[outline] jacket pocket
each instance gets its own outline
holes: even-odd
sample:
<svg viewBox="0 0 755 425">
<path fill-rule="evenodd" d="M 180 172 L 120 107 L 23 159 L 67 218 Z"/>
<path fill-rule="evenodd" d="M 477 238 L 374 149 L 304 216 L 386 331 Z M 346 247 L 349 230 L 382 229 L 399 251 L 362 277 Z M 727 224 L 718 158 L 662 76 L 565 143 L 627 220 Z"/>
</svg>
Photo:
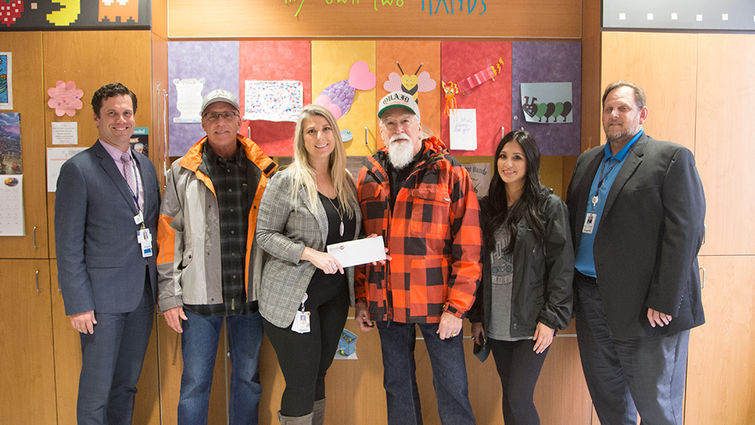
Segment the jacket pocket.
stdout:
<svg viewBox="0 0 755 425">
<path fill-rule="evenodd" d="M 443 191 L 439 191 L 437 187 L 433 186 L 421 186 L 411 191 L 412 209 L 411 220 L 409 228 L 410 233 L 422 236 L 430 234 L 442 236 L 446 235 L 449 229 L 449 216 L 451 200 L 449 195 Z"/>
</svg>

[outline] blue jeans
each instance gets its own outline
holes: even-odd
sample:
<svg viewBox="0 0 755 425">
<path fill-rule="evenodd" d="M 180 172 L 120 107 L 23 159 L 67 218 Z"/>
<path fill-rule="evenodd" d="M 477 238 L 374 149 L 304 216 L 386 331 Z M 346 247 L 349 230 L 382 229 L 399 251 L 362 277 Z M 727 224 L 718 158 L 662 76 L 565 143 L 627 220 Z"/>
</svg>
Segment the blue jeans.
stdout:
<svg viewBox="0 0 755 425">
<path fill-rule="evenodd" d="M 381 343 L 384 372 L 384 387 L 386 391 L 388 425 L 422 425 L 420 400 L 416 381 L 414 351 L 416 336 L 415 323 L 377 322 Z M 433 375 L 433 385 L 436 393 L 438 412 L 443 425 L 463 425 L 476 424 L 468 396 L 468 386 L 462 335 L 441 341 L 437 333 L 438 323 L 433 324 L 416 324 L 420 328 L 430 357 Z"/>
<path fill-rule="evenodd" d="M 207 424 L 207 419 L 210 391 L 219 335 L 224 319 L 227 319 L 227 327 L 232 370 L 230 388 L 229 425 L 258 424 L 258 405 L 261 394 L 261 388 L 258 371 L 258 362 L 263 332 L 261 316 L 257 313 L 224 317 L 220 316 L 204 316 L 184 310 L 188 320 L 183 322 L 182 349 L 184 363 L 178 409 L 178 424 L 182 425 Z"/>
</svg>

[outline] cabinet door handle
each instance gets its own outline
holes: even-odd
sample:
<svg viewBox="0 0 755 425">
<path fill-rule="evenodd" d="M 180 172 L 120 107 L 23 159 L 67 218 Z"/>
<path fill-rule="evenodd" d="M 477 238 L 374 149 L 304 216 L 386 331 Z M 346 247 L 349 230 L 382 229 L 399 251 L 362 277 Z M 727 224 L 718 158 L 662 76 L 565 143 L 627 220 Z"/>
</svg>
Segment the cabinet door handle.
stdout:
<svg viewBox="0 0 755 425">
<path fill-rule="evenodd" d="M 38 227 L 35 225 L 32 230 L 32 238 L 33 248 L 35 249 L 39 248 L 37 244 L 37 240 L 36 237 Z"/>
<path fill-rule="evenodd" d="M 706 242 L 707 225 L 704 223 L 702 239 L 702 243 L 701 243 L 703 246 Z"/>
<path fill-rule="evenodd" d="M 39 281 L 39 275 L 40 271 L 39 270 L 35 270 L 35 286 L 37 294 L 41 293 L 40 292 Z"/>
<path fill-rule="evenodd" d="M 701 286 L 702 289 L 706 288 L 705 287 L 705 283 L 706 271 L 704 267 L 703 266 L 699 266 L 699 270 L 702 271 Z"/>
</svg>

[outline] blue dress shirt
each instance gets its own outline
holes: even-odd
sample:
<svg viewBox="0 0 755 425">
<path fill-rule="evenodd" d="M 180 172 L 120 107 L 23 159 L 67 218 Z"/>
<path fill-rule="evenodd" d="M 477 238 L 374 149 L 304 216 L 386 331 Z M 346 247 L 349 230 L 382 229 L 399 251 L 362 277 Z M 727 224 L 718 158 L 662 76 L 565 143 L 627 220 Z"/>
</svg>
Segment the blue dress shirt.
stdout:
<svg viewBox="0 0 755 425">
<path fill-rule="evenodd" d="M 593 228 L 591 233 L 582 232 L 576 254 L 575 267 L 579 272 L 586 276 L 597 277 L 594 260 L 593 250 L 595 238 L 609 192 L 614 181 L 634 144 L 643 135 L 643 128 L 616 154 L 612 155 L 609 142 L 605 144 L 604 157 L 594 178 L 590 189 L 586 214 L 595 213 Z M 593 200 L 597 194 L 597 201 L 593 206 Z M 586 216 L 582 222 L 583 229 Z"/>
</svg>

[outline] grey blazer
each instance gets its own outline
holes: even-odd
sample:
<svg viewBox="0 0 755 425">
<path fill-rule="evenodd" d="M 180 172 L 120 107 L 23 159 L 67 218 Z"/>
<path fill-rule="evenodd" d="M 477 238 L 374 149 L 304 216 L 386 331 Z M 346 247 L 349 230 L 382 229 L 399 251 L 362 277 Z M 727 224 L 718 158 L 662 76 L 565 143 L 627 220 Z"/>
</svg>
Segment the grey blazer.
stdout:
<svg viewBox="0 0 755 425">
<path fill-rule="evenodd" d="M 260 279 L 255 279 L 260 312 L 263 317 L 274 325 L 282 328 L 290 326 L 299 307 L 316 268 L 311 262 L 299 260 L 306 246 L 324 252 L 328 231 L 328 223 L 325 210 L 319 202 L 311 209 L 305 204 L 306 195 L 304 187 L 295 188 L 291 187 L 291 174 L 288 169 L 277 173 L 269 182 L 261 201 L 256 230 L 256 236 L 258 247 L 257 255 L 264 255 Z M 354 271 L 351 267 L 344 269 L 347 276 L 351 306 L 354 304 Z M 361 227 L 361 212 L 356 201 L 352 206 L 356 214 L 356 229 L 352 239 L 358 239 Z M 290 194 L 292 190 L 300 190 L 300 195 L 296 204 L 292 204 Z"/>
</svg>

